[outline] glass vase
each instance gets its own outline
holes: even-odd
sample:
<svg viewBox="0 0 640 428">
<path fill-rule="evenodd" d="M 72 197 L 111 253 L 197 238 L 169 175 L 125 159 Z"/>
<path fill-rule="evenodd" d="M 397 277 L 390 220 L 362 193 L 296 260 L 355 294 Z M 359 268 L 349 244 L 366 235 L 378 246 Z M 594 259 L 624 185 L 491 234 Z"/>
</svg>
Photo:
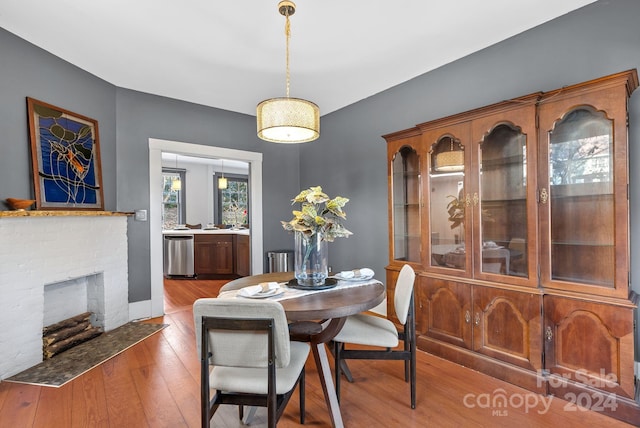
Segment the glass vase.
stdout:
<svg viewBox="0 0 640 428">
<path fill-rule="evenodd" d="M 299 285 L 307 287 L 318 286 L 324 285 L 326 279 L 328 275 L 328 242 L 324 240 L 323 233 L 318 232 L 311 236 L 307 236 L 299 232 L 295 232 L 295 277 Z"/>
</svg>

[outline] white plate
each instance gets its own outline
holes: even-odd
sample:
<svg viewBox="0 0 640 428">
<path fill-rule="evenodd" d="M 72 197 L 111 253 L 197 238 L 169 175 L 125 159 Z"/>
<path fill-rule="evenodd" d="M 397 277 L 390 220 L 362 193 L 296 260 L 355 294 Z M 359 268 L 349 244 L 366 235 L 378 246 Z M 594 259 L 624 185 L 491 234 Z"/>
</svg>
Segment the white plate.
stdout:
<svg viewBox="0 0 640 428">
<path fill-rule="evenodd" d="M 258 299 L 271 297 L 280 295 L 284 293 L 285 289 L 281 287 L 277 288 L 273 288 L 266 292 L 261 292 L 253 294 L 243 294 L 241 289 L 237 295 L 241 297 L 247 298 Z"/>
<path fill-rule="evenodd" d="M 346 278 L 342 277 L 340 274 L 336 274 L 335 277 L 336 278 L 342 281 L 347 281 L 354 282 L 361 281 L 365 281 L 369 280 L 373 278 L 373 275 L 368 275 Z"/>
</svg>

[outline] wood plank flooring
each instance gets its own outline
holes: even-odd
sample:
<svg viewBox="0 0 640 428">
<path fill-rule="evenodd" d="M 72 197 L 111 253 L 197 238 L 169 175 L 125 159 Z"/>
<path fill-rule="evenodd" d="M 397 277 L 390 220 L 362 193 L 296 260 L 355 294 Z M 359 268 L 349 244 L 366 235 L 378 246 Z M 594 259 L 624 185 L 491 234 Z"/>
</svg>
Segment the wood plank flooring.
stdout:
<svg viewBox="0 0 640 428">
<path fill-rule="evenodd" d="M 223 281 L 166 280 L 165 316 L 145 321 L 170 324 L 161 332 L 154 335 L 60 388 L 44 387 L 0 382 L 0 427 L 45 427 L 49 428 L 104 427 L 199 427 L 199 366 L 196 355 L 191 305 L 199 297 L 216 296 Z M 341 407 L 345 427 L 563 427 L 626 427 L 631 426 L 601 414 L 569 406 L 562 400 L 541 396 L 419 351 L 418 364 L 417 409 L 411 410 L 409 404 L 409 389 L 403 378 L 402 362 L 350 361 L 349 365 L 355 377 L 355 383 L 343 382 Z M 331 426 L 313 362 L 311 358 L 307 364 L 306 427 L 324 427 Z M 237 408 L 224 406 L 215 415 L 211 426 L 226 428 L 236 428 L 244 426 L 237 420 Z M 298 397 L 295 393 L 280 421 L 279 427 L 299 427 Z M 260 408 L 250 426 L 264 428 L 266 412 Z M 509 400 L 506 408 L 491 407 L 491 400 L 501 394 Z"/>
</svg>

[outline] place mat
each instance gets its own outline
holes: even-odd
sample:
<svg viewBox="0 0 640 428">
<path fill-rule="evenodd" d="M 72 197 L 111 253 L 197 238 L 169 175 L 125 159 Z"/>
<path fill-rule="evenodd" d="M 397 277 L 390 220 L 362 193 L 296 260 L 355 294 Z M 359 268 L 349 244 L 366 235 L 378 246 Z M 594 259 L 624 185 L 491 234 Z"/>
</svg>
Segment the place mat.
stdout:
<svg viewBox="0 0 640 428">
<path fill-rule="evenodd" d="M 2 380 L 9 382 L 32 384 L 43 386 L 59 387 L 97 366 L 166 327 L 168 324 L 155 324 L 135 322 L 130 322 L 61 353 L 9 378 Z"/>
<path fill-rule="evenodd" d="M 323 285 L 303 285 L 299 284 L 297 279 L 295 278 L 288 281 L 287 286 L 289 288 L 304 290 L 309 290 L 314 291 L 328 289 L 336 287 L 338 283 L 338 278 L 326 278 Z"/>
</svg>

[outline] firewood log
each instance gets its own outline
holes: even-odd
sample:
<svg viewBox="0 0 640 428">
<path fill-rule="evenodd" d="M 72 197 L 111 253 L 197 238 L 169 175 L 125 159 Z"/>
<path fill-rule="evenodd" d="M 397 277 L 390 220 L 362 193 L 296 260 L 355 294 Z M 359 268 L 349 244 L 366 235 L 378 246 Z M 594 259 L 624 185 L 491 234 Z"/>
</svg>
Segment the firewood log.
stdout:
<svg viewBox="0 0 640 428">
<path fill-rule="evenodd" d="M 92 327 L 91 322 L 87 320 L 79 323 L 74 326 L 69 327 L 58 330 L 43 337 L 43 345 L 47 346 L 75 335 L 83 331 Z"/>
<path fill-rule="evenodd" d="M 91 313 L 86 311 L 85 313 L 77 315 L 73 317 L 66 319 L 54 324 L 47 326 L 43 327 L 43 337 L 51 333 L 61 329 L 70 327 L 74 326 L 83 321 L 89 320 Z"/>
<path fill-rule="evenodd" d="M 78 334 L 50 345 L 43 348 L 43 356 L 45 360 L 53 356 L 73 347 L 91 339 L 101 334 L 103 329 L 96 327 L 92 327 Z"/>
</svg>

